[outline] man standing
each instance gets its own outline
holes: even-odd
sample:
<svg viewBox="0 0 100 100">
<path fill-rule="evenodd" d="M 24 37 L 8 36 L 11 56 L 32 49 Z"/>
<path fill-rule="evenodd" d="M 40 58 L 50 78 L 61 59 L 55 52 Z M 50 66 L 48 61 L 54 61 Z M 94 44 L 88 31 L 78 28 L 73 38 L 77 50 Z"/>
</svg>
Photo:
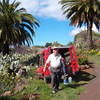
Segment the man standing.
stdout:
<svg viewBox="0 0 100 100">
<path fill-rule="evenodd" d="M 57 48 L 53 48 L 53 53 L 50 55 L 49 56 L 45 64 L 44 71 L 46 70 L 46 66 L 49 62 L 50 64 L 50 70 L 52 74 L 51 75 L 51 79 L 52 89 L 52 93 L 56 93 L 59 88 L 60 72 L 61 70 L 61 62 L 62 58 L 60 54 L 58 53 L 58 49 Z"/>
</svg>

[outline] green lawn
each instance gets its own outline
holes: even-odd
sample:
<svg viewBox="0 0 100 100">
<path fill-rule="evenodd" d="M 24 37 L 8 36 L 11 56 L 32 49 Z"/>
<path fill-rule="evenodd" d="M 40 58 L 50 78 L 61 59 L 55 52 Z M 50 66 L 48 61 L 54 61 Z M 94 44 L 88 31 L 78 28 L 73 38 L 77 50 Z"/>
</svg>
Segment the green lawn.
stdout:
<svg viewBox="0 0 100 100">
<path fill-rule="evenodd" d="M 55 94 L 52 94 L 51 91 L 50 84 L 48 84 L 44 83 L 44 81 L 39 79 L 36 77 L 34 77 L 35 73 L 35 72 L 34 68 L 33 71 L 32 69 L 30 73 L 29 73 L 32 78 L 33 75 L 33 79 L 28 77 L 24 80 L 27 80 L 27 84 L 25 86 L 21 91 L 16 93 L 14 90 L 13 96 L 7 97 L 1 97 L 0 100 L 28 100 L 24 98 L 26 97 L 26 96 L 30 94 L 34 94 L 38 95 L 37 97 L 39 98 L 35 99 L 32 100 L 77 100 L 81 92 L 82 92 L 86 89 L 83 86 L 88 83 L 88 82 L 94 78 L 94 76 L 88 73 L 84 72 L 79 72 L 76 76 L 75 78 L 74 76 L 74 82 L 73 80 L 72 84 L 65 86 L 62 81 L 60 84 L 60 85 L 62 88 L 63 89 L 59 91 Z M 23 98 L 25 99 L 22 99 Z"/>
<path fill-rule="evenodd" d="M 95 56 L 89 56 L 89 61 L 94 63 L 98 65 L 100 65 L 100 56 L 99 56 L 93 55 Z"/>
<path fill-rule="evenodd" d="M 53 94 L 51 93 L 51 89 L 49 85 L 49 84 L 44 83 L 44 82 L 43 80 L 39 80 L 33 79 L 34 80 L 29 80 L 29 81 L 28 83 L 22 91 L 14 96 L 13 98 L 16 98 L 16 100 L 19 100 L 24 96 L 28 94 L 38 94 L 38 100 L 77 100 L 78 96 L 84 89 L 80 84 L 83 84 L 84 82 L 83 83 L 79 82 L 78 83 L 74 82 L 72 84 L 65 86 L 64 86 L 62 82 L 61 85 L 61 86 L 63 89 L 55 94 Z"/>
</svg>

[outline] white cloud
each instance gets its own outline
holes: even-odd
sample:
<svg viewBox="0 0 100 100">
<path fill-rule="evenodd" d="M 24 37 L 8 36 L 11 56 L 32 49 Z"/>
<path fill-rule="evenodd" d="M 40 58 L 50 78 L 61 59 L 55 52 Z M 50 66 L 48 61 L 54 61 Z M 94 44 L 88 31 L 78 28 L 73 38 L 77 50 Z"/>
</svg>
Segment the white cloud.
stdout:
<svg viewBox="0 0 100 100">
<path fill-rule="evenodd" d="M 20 6 L 26 8 L 27 11 L 34 14 L 35 13 L 36 13 L 39 8 L 39 4 L 38 0 L 16 0 L 22 3 L 21 4 Z"/>
<path fill-rule="evenodd" d="M 86 30 L 86 27 L 84 26 L 80 28 L 74 28 L 70 33 L 71 36 L 74 36 L 80 32 Z"/>
<path fill-rule="evenodd" d="M 71 36 L 74 36 L 80 32 L 85 30 L 88 29 L 84 26 L 80 28 L 74 28 L 70 33 Z M 92 30 L 97 33 L 100 33 L 95 26 L 94 24 Z"/>
<path fill-rule="evenodd" d="M 32 13 L 34 15 L 42 17 L 54 18 L 60 20 L 65 20 L 65 18 L 63 14 L 62 15 L 63 11 L 61 9 L 61 5 L 57 3 L 61 0 L 16 0 L 21 2 L 21 7 L 22 7 L 26 8 L 28 12 Z"/>
<path fill-rule="evenodd" d="M 99 32 L 94 24 L 93 23 L 93 27 L 92 30 L 98 33 L 100 33 L 100 29 Z"/>
</svg>

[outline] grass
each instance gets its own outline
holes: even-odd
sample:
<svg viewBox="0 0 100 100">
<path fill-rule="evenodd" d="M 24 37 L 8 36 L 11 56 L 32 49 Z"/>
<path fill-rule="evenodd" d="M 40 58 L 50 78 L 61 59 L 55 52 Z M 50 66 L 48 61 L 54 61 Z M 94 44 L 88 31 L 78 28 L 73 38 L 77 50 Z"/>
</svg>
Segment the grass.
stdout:
<svg viewBox="0 0 100 100">
<path fill-rule="evenodd" d="M 13 97 L 6 96 L 4 97 L 0 97 L 0 100 L 17 100 L 17 99 Z"/>
<path fill-rule="evenodd" d="M 94 55 L 93 56 L 89 56 L 89 61 L 94 63 L 98 65 L 100 65 L 100 56 Z"/>
<path fill-rule="evenodd" d="M 64 86 L 62 82 L 61 85 L 61 86 L 63 89 L 55 94 L 53 94 L 51 93 L 51 89 L 48 84 L 44 83 L 43 80 L 39 80 L 33 79 L 34 80 L 29 80 L 29 81 L 28 83 L 22 91 L 19 92 L 21 93 L 16 94 L 16 96 L 12 97 L 17 99 L 15 100 L 21 100 L 22 97 L 28 94 L 38 94 L 39 96 L 38 95 L 38 100 L 75 100 L 77 99 L 79 94 L 85 89 L 79 85 L 82 84 L 78 82 L 77 84 L 77 82 L 73 82 L 72 84 L 65 86 Z"/>
<path fill-rule="evenodd" d="M 74 100 L 78 99 L 78 95 L 83 91 L 84 91 L 84 88 L 79 86 L 75 86 L 75 84 L 78 84 L 73 82 L 72 84 L 65 86 L 62 84 L 63 90 L 58 92 L 55 96 L 54 94 L 53 97 L 52 96 L 50 100 Z"/>
<path fill-rule="evenodd" d="M 34 79 L 30 80 L 29 78 L 28 83 L 25 87 L 24 87 L 22 91 L 21 91 L 17 94 L 14 96 L 19 98 L 16 98 L 19 100 L 24 96 L 28 94 L 38 94 L 40 98 L 41 96 L 41 99 L 39 100 L 44 100 L 48 98 L 48 94 L 50 94 L 50 89 L 46 83 L 45 83 L 41 80 Z"/>
<path fill-rule="evenodd" d="M 86 89 L 83 86 L 88 83 L 88 82 L 94 78 L 94 76 L 88 73 L 84 72 L 79 72 L 74 78 L 73 76 L 74 81 L 71 83 L 73 84 L 65 85 L 61 82 L 60 84 L 62 88 L 63 89 L 59 91 L 55 94 L 52 94 L 51 91 L 50 84 L 43 83 L 45 82 L 42 80 L 37 79 L 37 77 L 32 78 L 34 79 L 28 77 L 26 80 L 27 80 L 27 84 L 25 86 L 21 91 L 17 93 L 15 92 L 13 96 L 8 97 L 4 97 L 0 98 L 0 100 L 27 100 L 25 99 L 21 99 L 24 97 L 30 94 L 34 94 L 38 95 L 38 99 L 36 100 L 77 100 L 81 92 L 82 92 Z M 32 73 L 34 76 L 35 70 L 34 68 L 29 74 L 30 74 L 30 77 L 32 77 Z M 32 99 L 35 100 L 37 99 Z"/>
</svg>

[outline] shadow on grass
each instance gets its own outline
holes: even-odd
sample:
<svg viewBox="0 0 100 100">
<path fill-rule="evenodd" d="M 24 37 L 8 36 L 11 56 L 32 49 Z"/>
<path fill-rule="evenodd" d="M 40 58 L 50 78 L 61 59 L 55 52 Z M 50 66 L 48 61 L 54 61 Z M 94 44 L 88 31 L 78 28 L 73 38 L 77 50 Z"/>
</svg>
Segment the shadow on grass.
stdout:
<svg viewBox="0 0 100 100">
<path fill-rule="evenodd" d="M 73 75 L 73 80 L 75 83 L 70 84 L 64 87 L 66 87 L 76 88 L 87 84 L 89 84 L 87 83 L 96 77 L 96 76 L 83 71 L 79 71 L 74 77 Z"/>
<path fill-rule="evenodd" d="M 0 100 L 16 100 L 18 99 L 8 96 L 2 96 L 1 95 Z"/>
<path fill-rule="evenodd" d="M 90 68 L 94 68 L 94 63 L 92 62 L 88 62 L 87 65 L 89 65 Z"/>
<path fill-rule="evenodd" d="M 68 88 L 66 87 L 74 88 L 75 89 L 79 87 L 87 84 L 88 83 L 82 83 L 76 84 L 77 83 L 73 84 L 70 84 L 64 87 Z"/>
<path fill-rule="evenodd" d="M 77 72 L 75 76 L 73 76 L 73 80 L 77 82 L 83 81 L 87 81 L 87 82 L 95 78 L 96 76 L 83 71 L 79 71 L 78 74 Z"/>
</svg>

